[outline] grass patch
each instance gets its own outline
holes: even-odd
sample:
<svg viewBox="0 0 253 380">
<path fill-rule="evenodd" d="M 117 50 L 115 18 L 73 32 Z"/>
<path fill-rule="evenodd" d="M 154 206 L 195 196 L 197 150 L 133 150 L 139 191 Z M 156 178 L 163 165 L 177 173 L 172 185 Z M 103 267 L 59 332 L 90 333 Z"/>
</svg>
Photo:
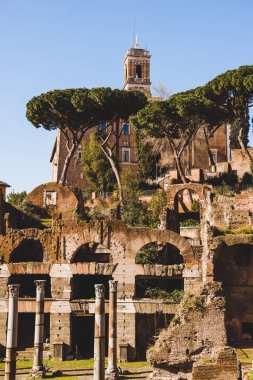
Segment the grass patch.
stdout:
<svg viewBox="0 0 253 380">
<path fill-rule="evenodd" d="M 94 359 L 77 360 L 63 361 L 58 361 L 50 359 L 44 359 L 44 365 L 49 368 L 49 372 L 55 369 L 63 370 L 74 370 L 93 369 L 94 363 Z M 124 369 L 133 370 L 145 368 L 150 367 L 149 363 L 146 361 L 136 362 L 118 363 L 119 366 Z M 33 360 L 17 360 L 17 370 L 31 369 L 33 364 Z M 4 370 L 5 366 L 5 362 L 0 362 L 0 370 Z M 107 366 L 108 361 L 106 357 L 105 364 Z M 73 378 L 69 377 L 66 377 L 70 380 Z M 65 377 L 61 377 L 62 380 Z"/>
<path fill-rule="evenodd" d="M 245 236 L 249 236 L 253 235 L 253 227 L 251 226 L 245 226 L 240 228 L 234 229 L 228 229 L 220 227 L 214 227 L 214 236 L 229 236 L 234 235 Z"/>
<path fill-rule="evenodd" d="M 253 360 L 253 349 L 251 348 L 246 348 L 244 349 L 236 349 L 237 356 L 241 363 L 246 364 L 251 364 Z"/>
<path fill-rule="evenodd" d="M 52 221 L 52 219 L 50 218 L 44 218 L 40 219 L 41 223 L 49 227 L 51 227 Z"/>
</svg>

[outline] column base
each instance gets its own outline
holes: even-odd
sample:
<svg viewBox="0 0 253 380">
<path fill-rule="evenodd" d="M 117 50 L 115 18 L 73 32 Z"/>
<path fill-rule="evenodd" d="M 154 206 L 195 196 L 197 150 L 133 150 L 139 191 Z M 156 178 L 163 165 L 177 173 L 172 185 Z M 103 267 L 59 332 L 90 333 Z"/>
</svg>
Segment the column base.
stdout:
<svg viewBox="0 0 253 380">
<path fill-rule="evenodd" d="M 46 374 L 46 371 L 44 367 L 42 369 L 38 370 L 32 369 L 30 373 L 30 378 L 36 379 L 41 378 L 45 378 Z"/>
<path fill-rule="evenodd" d="M 106 372 L 105 373 L 105 378 L 108 380 L 115 380 L 119 379 L 119 372 L 118 368 L 107 368 Z"/>
</svg>

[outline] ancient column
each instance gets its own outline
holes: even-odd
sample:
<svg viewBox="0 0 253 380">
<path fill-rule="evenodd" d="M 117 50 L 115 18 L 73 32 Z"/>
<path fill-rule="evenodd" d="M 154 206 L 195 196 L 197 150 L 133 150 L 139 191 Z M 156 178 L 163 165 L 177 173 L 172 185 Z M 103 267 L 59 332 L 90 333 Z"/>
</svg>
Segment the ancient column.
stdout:
<svg viewBox="0 0 253 380">
<path fill-rule="evenodd" d="M 45 368 L 43 365 L 43 353 L 44 331 L 44 306 L 45 284 L 46 280 L 37 280 L 33 282 L 35 282 L 36 286 L 36 311 L 35 322 L 34 345 L 34 356 L 33 367 L 31 371 L 30 377 L 37 378 L 43 378 L 45 375 Z"/>
<path fill-rule="evenodd" d="M 108 367 L 106 371 L 106 378 L 112 380 L 118 378 L 117 355 L 117 285 L 118 281 L 111 280 L 109 283 L 109 289 L 110 293 L 109 298 L 109 333 L 108 356 Z"/>
<path fill-rule="evenodd" d="M 5 380 L 15 380 L 16 374 L 16 351 L 17 347 L 18 313 L 18 298 L 20 285 L 14 284 L 16 285 L 8 285 L 9 291 L 9 301 L 8 318 L 7 337 L 6 352 L 5 375 Z"/>
<path fill-rule="evenodd" d="M 104 293 L 104 285 L 100 284 L 95 284 L 95 293 L 96 297 L 95 304 L 95 320 L 94 343 L 94 380 L 105 380 L 105 316 Z"/>
</svg>

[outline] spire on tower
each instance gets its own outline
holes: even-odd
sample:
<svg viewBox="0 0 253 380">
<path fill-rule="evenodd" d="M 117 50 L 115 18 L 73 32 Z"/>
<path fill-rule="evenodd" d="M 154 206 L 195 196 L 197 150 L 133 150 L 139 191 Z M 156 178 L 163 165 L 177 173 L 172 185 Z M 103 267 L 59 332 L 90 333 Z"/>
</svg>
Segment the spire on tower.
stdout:
<svg viewBox="0 0 253 380">
<path fill-rule="evenodd" d="M 138 35 L 136 33 L 134 47 L 135 49 L 139 49 Z"/>
</svg>

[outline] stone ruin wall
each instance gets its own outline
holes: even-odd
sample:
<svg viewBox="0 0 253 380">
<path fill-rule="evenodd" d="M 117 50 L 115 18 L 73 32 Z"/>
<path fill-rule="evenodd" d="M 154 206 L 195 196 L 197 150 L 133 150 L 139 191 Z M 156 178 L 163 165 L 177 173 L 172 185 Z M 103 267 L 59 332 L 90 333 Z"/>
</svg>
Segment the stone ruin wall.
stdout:
<svg viewBox="0 0 253 380">
<path fill-rule="evenodd" d="M 212 196 L 211 200 L 212 206 L 212 217 L 210 220 L 210 225 L 218 227 L 229 228 L 237 228 L 249 226 L 252 226 L 253 222 L 253 191 L 252 189 L 245 191 L 238 194 L 234 194 L 234 196 L 226 196 L 220 195 Z"/>
<path fill-rule="evenodd" d="M 105 223 L 101 222 L 88 224 L 74 220 L 61 219 L 53 220 L 52 228 L 42 229 L 35 228 L 13 229 L 6 221 L 7 230 L 5 235 L 0 236 L 0 252 L 7 264 L 1 267 L 0 279 L 3 291 L 1 295 L 5 299 L 9 274 L 18 272 L 17 266 L 9 263 L 10 253 L 25 239 L 32 239 L 39 240 L 42 244 L 45 257 L 45 263 L 19 265 L 19 272 L 32 273 L 50 273 L 51 282 L 52 300 L 47 300 L 45 304 L 51 315 L 51 326 L 50 338 L 52 342 L 60 342 L 64 335 L 66 345 L 71 346 L 71 314 L 76 307 L 80 311 L 80 304 L 71 301 L 71 283 L 74 274 L 94 274 L 113 275 L 114 279 L 119 281 L 119 344 L 129 343 L 129 359 L 136 359 L 136 315 L 146 315 L 145 319 L 161 311 L 168 316 L 168 321 L 177 313 L 177 309 L 160 302 L 139 303 L 134 301 L 135 281 L 135 275 L 171 276 L 171 267 L 160 265 L 149 265 L 135 264 L 135 257 L 139 248 L 151 241 L 169 242 L 179 248 L 184 258 L 185 263 L 183 273 L 185 289 L 198 293 L 201 289 L 201 283 L 214 281 L 214 269 L 213 262 L 216 251 L 221 243 L 227 237 L 220 237 L 214 238 L 212 228 L 218 221 L 224 223 L 227 215 L 224 211 L 229 203 L 229 210 L 238 209 L 244 211 L 251 210 L 250 193 L 236 194 L 236 201 L 229 198 L 224 202 L 224 197 L 214 197 L 209 188 L 204 190 L 198 187 L 201 197 L 201 234 L 202 246 L 194 247 L 177 233 L 170 231 L 157 231 L 146 229 L 127 229 L 120 223 Z M 209 310 L 204 317 L 200 311 L 191 311 L 192 325 L 186 323 L 174 337 L 173 342 L 168 338 L 168 347 L 173 346 L 174 355 L 181 359 L 180 370 L 175 376 L 189 376 L 181 378 L 199 380 L 204 379 L 204 373 L 216 373 L 213 366 L 209 363 L 199 363 L 199 367 L 193 363 L 195 359 L 190 363 L 193 374 L 187 374 L 186 366 L 188 352 L 194 353 L 203 352 L 208 349 L 210 342 L 213 348 L 218 343 L 222 346 L 226 344 L 224 336 L 225 332 L 223 311 L 214 307 Z M 101 243 L 110 250 L 110 263 L 71 263 L 73 254 L 83 243 Z M 7 316 L 6 301 L 2 299 L 0 307 L 1 312 L 0 325 L 0 344 L 5 343 L 5 325 Z M 21 308 L 33 310 L 32 301 L 22 299 Z M 213 361 L 219 366 L 228 371 L 217 353 Z M 91 302 L 82 303 L 81 307 L 91 313 L 93 307 Z M 239 213 L 238 224 L 245 224 L 244 215 Z M 207 332 L 202 345 L 201 335 L 203 330 Z M 202 327 L 200 332 L 194 323 L 195 319 Z M 209 328 L 214 319 L 216 321 L 214 330 Z M 189 352 L 181 348 L 186 347 L 185 342 L 189 343 Z M 160 374 L 154 370 L 154 378 L 158 379 Z M 235 237 L 232 243 L 236 244 L 239 238 Z M 160 366 L 159 371 L 165 369 Z M 142 330 L 137 330 L 142 334 Z"/>
<path fill-rule="evenodd" d="M 140 325 L 148 318 L 152 319 L 155 328 L 156 322 L 154 318 L 162 313 L 167 319 L 167 324 L 171 320 L 176 311 L 176 305 L 162 301 L 142 302 L 134 299 L 136 276 L 148 276 L 170 278 L 174 276 L 173 268 L 165 265 L 144 265 L 135 263 L 136 254 L 142 246 L 152 241 L 168 242 L 177 246 L 183 256 L 185 264 L 183 270 L 175 275 L 184 278 L 185 288 L 198 288 L 200 269 L 198 263 L 199 253 L 184 239 L 179 235 L 171 231 L 163 231 L 144 229 L 128 229 L 119 222 L 109 224 L 101 222 L 87 224 L 82 221 L 61 219 L 53 219 L 51 228 L 40 229 L 36 228 L 14 229 L 6 222 L 7 228 L 5 235 L 0 236 L 0 251 L 4 264 L 0 267 L 1 296 L 0 305 L 2 325 L 0 325 L 0 344 L 5 345 L 5 327 L 7 316 L 7 287 L 10 275 L 48 274 L 50 278 L 52 298 L 45 301 L 46 310 L 50 312 L 50 343 L 61 343 L 64 335 L 64 343 L 67 347 L 71 347 L 71 315 L 77 312 L 94 314 L 94 305 L 92 301 L 81 302 L 72 300 L 72 280 L 74 275 L 110 275 L 119 282 L 118 291 L 119 302 L 118 307 L 118 344 L 128 344 L 128 359 L 135 359 L 137 343 L 143 352 L 144 348 L 136 333 L 138 320 Z M 11 253 L 25 240 L 39 241 L 43 248 L 43 263 L 10 263 Z M 73 255 L 80 246 L 86 244 L 101 244 L 110 251 L 110 258 L 108 263 L 93 262 L 77 263 L 72 263 Z M 35 304 L 33 300 L 23 299 L 20 302 L 20 312 L 34 312 Z"/>
<path fill-rule="evenodd" d="M 232 149 L 230 163 L 233 171 L 237 171 L 236 172 L 239 178 L 242 178 L 245 172 L 251 173 L 251 168 L 249 164 L 249 162 L 245 157 L 241 149 Z M 249 147 L 247 149 L 252 159 L 253 159 L 253 148 Z"/>
<path fill-rule="evenodd" d="M 185 379 L 190 380 L 194 379 L 192 372 L 194 365 L 196 374 L 199 361 L 208 360 L 213 360 L 216 356 L 217 349 L 226 346 L 227 342 L 225 326 L 224 304 L 224 299 L 220 288 L 220 284 L 215 283 L 204 285 L 200 291 L 192 295 L 185 294 L 172 325 L 161 333 L 154 346 L 148 352 L 148 358 L 154 367 L 153 379 L 165 379 L 169 378 L 172 380 Z"/>
</svg>

